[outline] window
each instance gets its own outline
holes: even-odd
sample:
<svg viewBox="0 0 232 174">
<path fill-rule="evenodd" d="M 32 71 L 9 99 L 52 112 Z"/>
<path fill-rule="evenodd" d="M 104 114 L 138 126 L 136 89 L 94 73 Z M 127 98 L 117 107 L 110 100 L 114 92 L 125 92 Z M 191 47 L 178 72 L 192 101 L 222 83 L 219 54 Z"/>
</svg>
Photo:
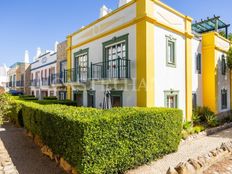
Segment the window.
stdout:
<svg viewBox="0 0 232 174">
<path fill-rule="evenodd" d="M 103 74 L 104 78 L 113 78 L 128 77 L 128 34 L 118 37 L 115 37 L 109 41 L 103 43 L 103 51 L 104 49 L 103 56 L 104 67 Z"/>
<path fill-rule="evenodd" d="M 196 57 L 196 69 L 199 75 L 200 73 L 201 75 L 201 55 L 199 52 Z"/>
<path fill-rule="evenodd" d="M 94 91 L 90 90 L 92 91 L 87 91 L 87 97 L 88 103 L 88 107 L 95 107 L 95 91 Z"/>
<path fill-rule="evenodd" d="M 227 90 L 226 89 L 222 89 L 221 92 L 221 108 L 223 109 L 227 109 Z"/>
<path fill-rule="evenodd" d="M 111 99 L 112 107 L 122 107 L 123 105 L 123 91 L 111 91 Z"/>
<path fill-rule="evenodd" d="M 74 91 L 73 94 L 73 100 L 77 102 L 77 106 L 79 107 L 83 106 L 83 91 Z"/>
<path fill-rule="evenodd" d="M 167 66 L 175 67 L 176 65 L 176 47 L 175 45 L 176 39 L 175 39 L 170 36 L 166 36 L 167 40 L 166 53 L 167 51 L 166 55 L 167 53 L 166 58 L 166 62 Z"/>
<path fill-rule="evenodd" d="M 166 91 L 165 94 L 165 107 L 170 108 L 178 108 L 178 92 L 176 91 Z"/>
<path fill-rule="evenodd" d="M 226 60 L 224 55 L 222 55 L 221 65 L 221 69 L 222 75 L 226 75 Z"/>
<path fill-rule="evenodd" d="M 50 96 L 53 97 L 54 95 L 54 91 L 50 91 Z"/>
<path fill-rule="evenodd" d="M 67 67 L 67 61 L 64 61 L 60 62 L 60 79 L 63 84 L 65 81 L 64 77 L 65 79 L 65 71 Z"/>
<path fill-rule="evenodd" d="M 66 91 L 59 91 L 59 100 L 66 100 Z"/>
<path fill-rule="evenodd" d="M 88 75 L 88 50 L 90 49 L 83 49 L 85 50 L 80 50 L 80 51 L 75 53 L 74 55 L 75 59 L 74 58 L 75 64 L 74 62 L 75 68 L 75 72 L 73 77 L 73 81 L 87 81 Z"/>
<path fill-rule="evenodd" d="M 197 95 L 198 94 L 194 93 L 192 95 L 192 101 L 193 109 L 196 109 L 197 107 Z"/>
</svg>

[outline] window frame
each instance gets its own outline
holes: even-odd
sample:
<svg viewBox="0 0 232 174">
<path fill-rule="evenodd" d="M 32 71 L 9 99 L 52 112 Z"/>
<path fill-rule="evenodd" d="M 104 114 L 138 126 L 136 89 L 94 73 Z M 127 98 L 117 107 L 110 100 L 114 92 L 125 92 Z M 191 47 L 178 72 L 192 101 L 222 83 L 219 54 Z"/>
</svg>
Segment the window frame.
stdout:
<svg viewBox="0 0 232 174">
<path fill-rule="evenodd" d="M 221 89 L 221 109 L 223 110 L 228 108 L 228 98 L 227 100 L 228 94 L 228 90 L 226 89 Z"/>
<path fill-rule="evenodd" d="M 87 55 L 87 67 L 86 65 L 87 71 L 87 79 L 88 81 L 89 73 L 88 69 L 89 67 L 89 48 L 84 48 L 86 49 L 81 49 L 78 51 L 74 53 L 74 61 L 73 65 L 74 63 L 74 68 L 76 71 L 77 74 L 77 66 L 76 68 L 77 64 L 77 58 L 83 55 Z M 80 75 L 79 72 L 77 75 L 81 76 Z M 77 81 L 77 76 L 76 79 Z"/>
<path fill-rule="evenodd" d="M 198 74 L 201 74 L 202 68 L 202 57 L 201 53 L 198 53 L 196 56 L 196 70 Z"/>
<path fill-rule="evenodd" d="M 78 108 L 79 107 L 83 107 L 84 105 L 84 93 L 85 92 L 81 91 L 77 90 L 79 91 L 73 91 L 73 101 L 77 102 L 76 103 Z M 75 94 L 78 95 L 82 95 L 82 100 L 80 105 L 79 106 L 76 99 L 76 101 L 74 100 L 74 96 Z"/>
<path fill-rule="evenodd" d="M 196 109 L 197 107 L 197 93 L 195 92 L 193 93 L 192 94 L 192 105 L 193 109 Z"/>
<path fill-rule="evenodd" d="M 120 107 L 123 107 L 123 91 L 121 90 L 111 90 L 110 92 L 111 96 L 111 100 L 112 106 L 113 108 L 113 97 L 120 97 Z"/>
<path fill-rule="evenodd" d="M 107 52 L 106 54 L 107 47 L 113 46 L 119 44 L 121 42 L 125 41 L 126 53 L 125 59 L 126 57 L 127 61 L 129 57 L 129 40 L 128 42 L 129 33 L 118 37 L 113 37 L 112 39 L 102 43 L 103 47 L 103 62 L 106 62 L 107 56 L 106 58 Z"/>
<path fill-rule="evenodd" d="M 166 36 L 166 66 L 174 68 L 176 68 L 177 64 L 176 51 L 176 39 L 174 38 L 170 35 L 171 36 Z M 168 47 L 169 49 L 169 45 L 170 41 L 173 45 L 173 49 L 172 47 L 173 51 L 173 62 L 169 62 L 169 51 Z M 170 54 L 171 56 L 171 53 Z"/>
<path fill-rule="evenodd" d="M 61 100 L 62 101 L 67 99 L 67 91 L 59 91 L 59 100 Z M 63 92 L 64 96 L 64 99 L 61 99 L 61 95 Z"/>
<path fill-rule="evenodd" d="M 221 74 L 225 76 L 226 74 L 227 69 L 226 64 L 226 58 L 224 54 L 223 54 L 221 58 Z"/>
<path fill-rule="evenodd" d="M 87 92 L 87 107 L 91 107 L 95 108 L 96 106 L 96 91 L 92 90 L 88 90 Z M 93 105 L 95 106 L 90 106 L 89 103 L 89 97 L 88 99 L 89 96 L 93 96 Z"/>
<path fill-rule="evenodd" d="M 179 91 L 170 90 L 168 91 L 164 91 L 164 105 L 166 108 L 171 108 L 169 107 L 168 107 L 167 102 L 167 97 L 170 96 L 174 96 L 175 97 L 176 107 L 173 108 L 177 108 L 175 109 L 179 108 Z"/>
</svg>

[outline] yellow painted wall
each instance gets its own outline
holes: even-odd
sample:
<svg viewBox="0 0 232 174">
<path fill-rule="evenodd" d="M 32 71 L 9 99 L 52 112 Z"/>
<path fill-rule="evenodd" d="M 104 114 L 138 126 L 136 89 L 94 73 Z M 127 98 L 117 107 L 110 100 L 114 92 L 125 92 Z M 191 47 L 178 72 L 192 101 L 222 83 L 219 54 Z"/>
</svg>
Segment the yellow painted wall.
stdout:
<svg viewBox="0 0 232 174">
<path fill-rule="evenodd" d="M 70 70 L 72 67 L 72 48 L 71 50 L 72 44 L 72 36 L 68 36 L 67 39 L 67 70 Z M 72 89 L 70 85 L 67 85 L 67 99 L 70 100 L 71 100 L 72 96 Z M 70 81 L 71 79 L 71 73 L 68 73 L 67 76 L 67 80 Z"/>
<path fill-rule="evenodd" d="M 192 119 L 192 39 L 191 30 L 192 19 L 187 17 L 186 16 L 185 23 L 185 29 L 186 33 L 185 40 L 185 47 L 186 51 L 185 56 L 186 57 L 185 59 L 186 65 L 185 63 L 186 69 L 186 104 L 186 119 L 189 121 L 193 120 Z"/>
<path fill-rule="evenodd" d="M 137 93 L 137 106 L 144 107 L 151 107 L 155 105 L 154 96 L 155 85 L 154 78 L 154 25 L 146 20 L 146 18 L 144 18 L 144 19 L 137 23 L 136 26 L 136 53 L 137 61 L 136 59 L 137 71 L 137 79 L 136 83 Z M 137 0 L 136 4 L 137 10 L 137 18 L 142 18 L 148 16 L 152 16 L 153 11 L 154 13 L 153 7 L 154 7 L 151 0 Z"/>
<path fill-rule="evenodd" d="M 203 105 L 209 107 L 213 112 L 218 113 L 217 104 L 217 86 L 216 82 L 217 78 L 217 73 L 215 67 L 215 56 L 216 52 L 215 47 L 215 34 L 214 32 L 210 32 L 202 35 L 202 76 L 203 96 Z"/>
</svg>

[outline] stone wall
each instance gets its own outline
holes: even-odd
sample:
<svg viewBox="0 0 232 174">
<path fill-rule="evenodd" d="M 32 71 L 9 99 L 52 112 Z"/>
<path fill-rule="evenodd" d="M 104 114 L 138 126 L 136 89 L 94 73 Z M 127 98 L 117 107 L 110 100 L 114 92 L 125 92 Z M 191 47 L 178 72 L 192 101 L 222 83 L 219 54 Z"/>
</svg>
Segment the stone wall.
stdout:
<svg viewBox="0 0 232 174">
<path fill-rule="evenodd" d="M 24 84 L 25 85 L 24 89 L 24 93 L 27 95 L 30 95 L 31 91 L 30 90 L 30 85 L 31 73 L 30 69 L 31 71 L 31 64 L 30 67 L 29 65 L 25 71 L 25 77 L 24 75 L 25 79 Z"/>
<path fill-rule="evenodd" d="M 66 51 L 67 45 L 67 41 L 62 41 L 64 42 L 59 43 L 57 47 L 57 73 L 61 72 L 60 71 L 60 63 L 63 61 L 67 60 L 67 55 Z"/>
<path fill-rule="evenodd" d="M 67 61 L 67 54 L 66 50 L 67 46 L 67 42 L 66 40 L 64 41 L 59 44 L 58 43 L 57 50 L 57 65 L 56 67 L 57 73 L 60 73 L 60 63 L 63 61 Z M 57 86 L 57 98 L 59 98 L 59 91 L 66 91 L 66 87 L 64 86 Z"/>
</svg>

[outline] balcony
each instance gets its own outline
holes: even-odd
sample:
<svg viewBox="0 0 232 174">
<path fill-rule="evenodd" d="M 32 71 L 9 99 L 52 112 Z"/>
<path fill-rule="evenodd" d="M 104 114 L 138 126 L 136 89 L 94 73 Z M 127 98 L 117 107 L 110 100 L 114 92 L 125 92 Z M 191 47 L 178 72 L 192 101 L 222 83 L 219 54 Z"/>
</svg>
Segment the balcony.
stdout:
<svg viewBox="0 0 232 174">
<path fill-rule="evenodd" d="M 7 87 L 11 88 L 14 87 L 15 87 L 15 82 L 8 82 Z"/>
<path fill-rule="evenodd" d="M 65 70 L 64 77 L 64 83 L 86 83 L 88 80 L 88 69 L 90 68 L 84 67 L 79 67 L 77 68 L 72 69 L 68 70 Z M 69 77 L 71 78 L 68 78 Z"/>
<path fill-rule="evenodd" d="M 17 81 L 16 83 L 16 87 L 24 87 L 24 81 Z"/>
<path fill-rule="evenodd" d="M 42 81 L 42 86 L 49 86 L 50 84 L 50 78 L 42 78 L 41 83 Z"/>
<path fill-rule="evenodd" d="M 31 80 L 31 86 L 36 87 L 40 87 L 40 80 L 38 79 L 33 79 L 35 80 Z"/>
<path fill-rule="evenodd" d="M 66 79 L 66 74 L 67 72 L 66 71 L 62 73 L 52 74 L 51 77 L 51 84 L 54 85 L 63 85 L 65 83 Z"/>
<path fill-rule="evenodd" d="M 131 65 L 131 61 L 127 59 L 123 59 L 120 58 L 116 59 L 103 62 L 92 64 L 94 63 L 91 63 L 90 74 L 90 79 L 93 80 L 104 80 L 119 79 L 119 80 L 123 79 L 127 79 L 131 78 L 130 69 Z"/>
</svg>

